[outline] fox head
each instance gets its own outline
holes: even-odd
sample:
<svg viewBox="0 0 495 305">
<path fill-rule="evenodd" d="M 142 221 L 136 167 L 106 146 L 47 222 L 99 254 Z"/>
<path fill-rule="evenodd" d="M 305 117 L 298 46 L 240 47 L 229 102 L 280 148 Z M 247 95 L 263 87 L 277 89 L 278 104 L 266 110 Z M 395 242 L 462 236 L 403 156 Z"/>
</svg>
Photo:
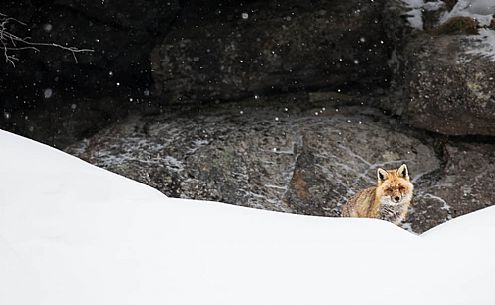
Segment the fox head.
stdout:
<svg viewBox="0 0 495 305">
<path fill-rule="evenodd" d="M 403 163 L 398 169 L 394 170 L 389 170 L 387 171 L 381 168 L 377 169 L 378 186 L 377 184 L 376 194 L 382 204 L 395 205 L 401 204 L 410 200 L 411 200 L 412 196 L 413 186 L 409 178 L 407 166 Z"/>
</svg>

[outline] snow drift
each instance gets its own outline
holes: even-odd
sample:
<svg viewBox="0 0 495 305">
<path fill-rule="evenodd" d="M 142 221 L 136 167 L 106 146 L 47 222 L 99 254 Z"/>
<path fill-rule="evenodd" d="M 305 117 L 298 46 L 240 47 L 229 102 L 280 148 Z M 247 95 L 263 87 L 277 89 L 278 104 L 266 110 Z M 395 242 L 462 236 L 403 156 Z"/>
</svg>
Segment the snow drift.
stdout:
<svg viewBox="0 0 495 305">
<path fill-rule="evenodd" d="M 204 202 L 168 198 L 151 188 L 92 166 L 78 159 L 43 145 L 0 130 L 0 304 L 48 304 L 52 305 L 83 304 L 203 304 L 397 304 L 495 304 L 495 295 L 491 289 L 495 280 L 495 206 L 447 222 L 420 236 L 416 236 L 393 225 L 379 220 L 311 217 L 258 210 L 212 202 Z"/>
</svg>

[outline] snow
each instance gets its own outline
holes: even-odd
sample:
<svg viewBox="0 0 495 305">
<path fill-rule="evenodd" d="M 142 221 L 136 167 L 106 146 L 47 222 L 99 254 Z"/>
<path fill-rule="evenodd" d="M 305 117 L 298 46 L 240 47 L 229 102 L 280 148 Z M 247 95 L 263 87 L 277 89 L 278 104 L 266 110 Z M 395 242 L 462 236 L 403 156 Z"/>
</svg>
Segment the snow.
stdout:
<svg viewBox="0 0 495 305">
<path fill-rule="evenodd" d="M 51 98 L 53 94 L 53 90 L 51 88 L 47 88 L 43 90 L 44 97 L 47 99 Z"/>
<path fill-rule="evenodd" d="M 447 20 L 452 17 L 459 16 L 463 16 L 470 17 L 475 19 L 479 22 L 481 26 L 488 26 L 492 19 L 492 17 L 495 13 L 495 2 L 492 0 L 459 0 L 449 13 L 446 14 L 442 17 L 441 22 L 445 22 Z"/>
<path fill-rule="evenodd" d="M 425 4 L 423 0 L 402 0 L 402 1 L 406 6 L 406 7 L 410 9 L 407 13 L 408 17 L 407 19 L 411 27 L 418 30 L 423 30 L 422 11 Z"/>
<path fill-rule="evenodd" d="M 161 304 L 201 305 L 238 304 L 347 304 L 409 304 L 446 304 L 494 305 L 495 297 L 492 288 L 495 278 L 495 242 L 495 206 L 452 220 L 418 236 L 381 220 L 301 216 L 253 209 L 219 203 L 167 198 L 156 190 L 93 166 L 57 150 L 0 130 L 0 304 L 92 305 Z"/>
<path fill-rule="evenodd" d="M 471 40 L 471 46 L 467 47 L 466 54 L 484 57 L 491 60 L 491 61 L 495 61 L 495 31 L 488 29 L 479 29 L 479 35 L 471 36 L 466 39 Z"/>
<path fill-rule="evenodd" d="M 449 18 L 457 16 L 464 16 L 476 19 L 481 27 L 487 27 L 491 22 L 495 13 L 495 4 L 494 0 L 459 0 L 452 10 L 441 17 L 440 22 L 442 23 L 448 20 Z M 467 48 L 466 53 L 471 55 L 484 57 L 495 62 L 495 31 L 485 28 L 479 29 L 479 35 L 469 36 L 466 39 L 471 41 L 471 46 Z"/>
<path fill-rule="evenodd" d="M 495 0 L 459 0 L 450 12 L 445 12 L 440 18 L 439 25 L 454 17 L 461 16 L 473 18 L 477 20 L 479 24 L 483 28 L 479 30 L 479 35 L 472 35 L 467 37 L 467 40 L 471 42 L 472 46 L 467 48 L 466 54 L 484 57 L 495 62 L 495 31 L 487 28 L 490 24 L 495 14 Z M 422 11 L 429 11 L 441 9 L 444 4 L 442 1 L 425 2 L 422 0 L 401 0 L 409 10 L 407 13 L 409 25 L 413 28 L 419 30 L 423 30 Z"/>
</svg>

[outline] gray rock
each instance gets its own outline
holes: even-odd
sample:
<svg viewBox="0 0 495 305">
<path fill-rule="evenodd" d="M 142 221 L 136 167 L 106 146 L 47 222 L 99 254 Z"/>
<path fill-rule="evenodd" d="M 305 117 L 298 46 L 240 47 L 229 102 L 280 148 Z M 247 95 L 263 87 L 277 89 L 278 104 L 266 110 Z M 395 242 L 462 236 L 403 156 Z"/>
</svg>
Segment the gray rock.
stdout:
<svg viewBox="0 0 495 305">
<path fill-rule="evenodd" d="M 412 229 L 416 231 L 424 231 L 455 217 L 469 213 L 495 204 L 495 196 L 493 190 L 493 183 L 495 179 L 495 145 L 487 144 L 458 144 L 454 145 L 446 145 L 445 152 L 447 163 L 438 173 L 436 181 L 421 187 L 422 191 L 415 197 L 414 212 L 409 220 L 412 224 Z"/>
<path fill-rule="evenodd" d="M 376 169 L 381 168 L 397 168 L 403 163 L 408 164 L 412 179 L 415 181 L 425 175 L 439 169 L 440 162 L 437 158 L 433 149 L 415 138 L 396 131 L 390 126 L 361 117 L 347 116 L 341 120 L 323 121 L 311 124 L 302 124 L 300 134 L 302 138 L 303 148 L 298 158 L 295 170 L 289 191 L 284 199 L 296 212 L 311 215 L 340 216 L 340 206 L 359 190 L 376 184 Z"/>
<path fill-rule="evenodd" d="M 319 0 L 309 4 L 305 1 L 292 0 L 271 2 L 253 1 L 240 6 L 233 2 L 221 3 L 212 15 L 212 8 L 205 10 L 197 0 L 185 8 L 177 25 L 154 50 L 151 57 L 152 69 L 157 95 L 168 97 L 166 101 L 170 103 L 237 99 L 269 92 L 281 92 L 320 88 L 334 89 L 352 86 L 372 90 L 388 81 L 390 72 L 386 63 L 393 48 L 380 23 L 384 1 L 341 1 Z"/>
<path fill-rule="evenodd" d="M 452 218 L 492 204 L 495 198 L 489 187 L 493 177 L 494 145 L 452 143 L 444 145 L 424 133 L 412 132 L 392 119 L 372 109 L 355 106 L 339 106 L 343 97 L 329 93 L 269 98 L 272 107 L 260 106 L 268 102 L 263 98 L 242 102 L 174 110 L 160 115 L 134 117 L 104 130 L 90 139 L 69 147 L 67 151 L 96 165 L 152 186 L 169 196 L 211 200 L 257 208 L 286 212 L 327 216 L 340 216 L 340 206 L 359 189 L 376 184 L 375 172 L 378 167 L 393 168 L 403 163 L 408 164 L 415 188 L 414 204 L 403 227 L 419 233 Z"/>
<path fill-rule="evenodd" d="M 476 45 L 474 37 L 456 35 L 446 36 L 437 36 L 422 35 L 409 42 L 405 49 L 405 67 L 404 88 L 405 96 L 402 104 L 399 103 L 392 105 L 412 126 L 450 135 L 495 135 L 495 93 L 494 89 L 495 81 L 495 63 L 486 57 L 467 54 L 468 50 Z"/>
</svg>

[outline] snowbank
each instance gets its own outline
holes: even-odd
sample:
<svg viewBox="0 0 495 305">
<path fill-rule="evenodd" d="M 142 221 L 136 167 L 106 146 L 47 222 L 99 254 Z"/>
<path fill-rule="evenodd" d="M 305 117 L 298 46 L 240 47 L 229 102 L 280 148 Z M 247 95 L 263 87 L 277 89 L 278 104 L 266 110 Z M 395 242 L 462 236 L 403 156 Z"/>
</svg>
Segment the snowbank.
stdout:
<svg viewBox="0 0 495 305">
<path fill-rule="evenodd" d="M 413 235 L 391 224 L 378 220 L 310 217 L 258 210 L 216 203 L 167 198 L 154 189 L 94 167 L 78 159 L 35 142 L 0 131 L 0 304 L 94 305 L 157 304 L 285 304 L 416 304 L 495 304 L 495 296 L 492 289 L 495 278 L 495 207 L 454 219 L 420 236 Z"/>
</svg>

